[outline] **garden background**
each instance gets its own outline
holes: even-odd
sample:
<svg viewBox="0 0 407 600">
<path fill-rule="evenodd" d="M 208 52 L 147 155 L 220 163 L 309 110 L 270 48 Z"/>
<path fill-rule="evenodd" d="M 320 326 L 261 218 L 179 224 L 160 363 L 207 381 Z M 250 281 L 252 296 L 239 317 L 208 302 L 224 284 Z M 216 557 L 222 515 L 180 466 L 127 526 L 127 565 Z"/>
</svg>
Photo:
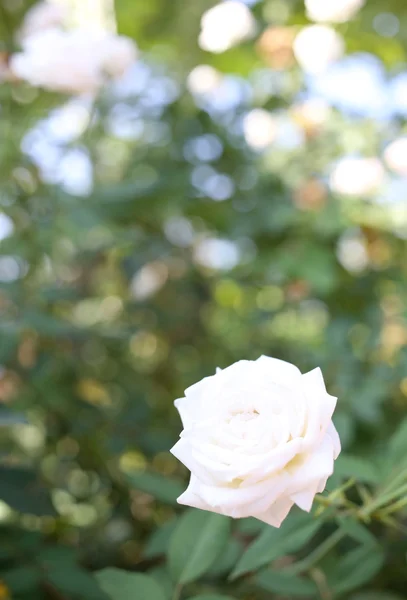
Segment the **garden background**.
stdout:
<svg viewBox="0 0 407 600">
<path fill-rule="evenodd" d="M 119 0 L 106 7 L 120 34 L 131 37 L 138 46 L 137 59 L 123 78 L 107 84 L 96 97 L 48 91 L 6 75 L 10 58 L 19 48 L 19 32 L 30 3 L 19 0 L 0 1 L 1 84 L 0 97 L 0 598 L 16 600 L 223 600 L 311 599 L 400 600 L 407 596 L 407 509 L 407 288 L 407 6 L 404 0 L 369 0 L 349 17 L 317 24 L 300 0 L 224 1 L 214 13 L 208 0 Z M 334 419 L 344 447 L 334 475 L 312 515 L 293 512 L 279 531 L 252 519 L 233 521 L 176 504 L 189 475 L 169 452 L 182 427 L 173 402 L 191 384 L 240 359 L 255 359 L 264 354 L 293 362 L 303 373 L 320 365 L 330 393 L 340 398 Z"/>
</svg>

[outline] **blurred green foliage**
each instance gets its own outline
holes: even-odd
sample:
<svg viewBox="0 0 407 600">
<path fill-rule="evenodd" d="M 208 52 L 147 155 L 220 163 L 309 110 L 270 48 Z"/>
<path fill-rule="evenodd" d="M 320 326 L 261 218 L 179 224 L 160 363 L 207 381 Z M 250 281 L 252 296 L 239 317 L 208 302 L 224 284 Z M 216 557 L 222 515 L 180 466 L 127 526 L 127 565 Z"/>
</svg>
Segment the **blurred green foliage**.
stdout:
<svg viewBox="0 0 407 600">
<path fill-rule="evenodd" d="M 266 0 L 256 3 L 252 10 L 258 22 L 257 37 L 219 55 L 202 51 L 197 44 L 201 14 L 213 4 L 206 1 L 116 0 L 119 31 L 136 39 L 141 54 L 130 86 L 117 85 L 105 90 L 87 117 L 88 125 L 75 136 L 61 135 L 51 148 L 46 121 L 67 99 L 14 81 L 0 84 L 0 208 L 13 230 L 1 241 L 0 272 L 0 500 L 0 598 L 20 600 L 128 600 L 205 600 L 293 598 L 403 599 L 406 585 L 405 493 L 391 496 L 383 481 L 407 457 L 406 425 L 395 433 L 407 409 L 407 200 L 384 202 L 335 194 L 328 186 L 333 161 L 346 154 L 380 155 L 387 143 L 406 132 L 405 118 L 397 114 L 385 119 L 330 108 L 323 123 L 316 123 L 299 109 L 307 82 L 285 45 L 270 50 L 267 61 L 255 41 L 268 26 L 295 28 L 308 22 L 301 1 Z M 231 523 L 219 516 L 181 509 L 176 503 L 188 474 L 168 452 L 182 428 L 172 402 L 192 383 L 242 358 L 255 359 L 263 353 L 295 363 L 304 372 L 320 365 L 330 392 L 339 398 L 335 421 L 345 449 L 328 489 L 331 499 L 319 518 L 294 513 L 278 531 L 249 519 Z M 407 8 L 401 0 L 367 2 L 355 20 L 338 26 L 349 52 L 368 52 L 382 60 L 389 78 L 406 69 Z M 300 143 L 277 145 L 261 153 L 250 148 L 242 134 L 242 119 L 253 106 L 285 117 L 300 135 Z M 16 47 L 15 34 L 29 3 L 1 1 L 2 50 L 9 53 Z M 203 63 L 215 68 L 221 82 L 212 94 L 191 94 L 190 70 Z M 85 168 L 68 160 L 65 177 L 56 175 L 59 162 L 71 152 L 91 165 L 92 187 L 85 193 L 70 184 Z M 385 38 L 373 28 L 376 16 L 390 13 L 398 18 L 399 34 Z M 390 500 L 400 502 L 394 511 L 378 513 Z M 339 490 L 352 477 L 349 492 Z M 346 498 L 360 511 L 347 510 Z M 351 260 L 362 251 L 362 265 Z"/>
</svg>

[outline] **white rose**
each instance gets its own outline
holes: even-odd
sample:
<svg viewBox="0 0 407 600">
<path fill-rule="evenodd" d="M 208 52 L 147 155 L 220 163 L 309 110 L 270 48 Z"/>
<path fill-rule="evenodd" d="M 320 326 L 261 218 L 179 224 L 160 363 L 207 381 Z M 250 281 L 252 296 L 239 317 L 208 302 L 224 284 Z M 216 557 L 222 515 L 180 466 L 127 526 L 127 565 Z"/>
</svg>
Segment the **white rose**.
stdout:
<svg viewBox="0 0 407 600">
<path fill-rule="evenodd" d="M 338 161 L 331 174 L 330 179 L 330 186 L 333 191 L 340 194 L 352 196 L 370 196 L 375 194 L 384 183 L 385 173 L 382 163 L 378 158 L 374 157 L 365 158 L 363 157 L 344 157 Z"/>
<path fill-rule="evenodd" d="M 206 11 L 201 18 L 201 32 L 198 39 L 198 43 L 203 50 L 214 53 L 221 53 L 231 48 L 242 41 L 251 37 L 256 32 L 256 22 L 249 8 L 244 4 L 237 0 L 225 0 Z"/>
<path fill-rule="evenodd" d="M 407 175 L 407 137 L 400 137 L 389 144 L 386 148 L 384 152 L 384 160 L 387 166 L 398 175 L 405 176 Z"/>
<path fill-rule="evenodd" d="M 83 35 L 76 32 L 66 32 L 57 28 L 53 28 L 33 35 L 24 40 L 23 47 L 23 52 L 13 55 L 10 62 L 10 67 L 15 76 L 27 81 L 32 85 L 46 88 L 52 90 L 70 93 L 95 93 L 103 82 L 97 58 L 92 51 L 92 47 Z"/>
<path fill-rule="evenodd" d="M 304 71 L 314 74 L 322 73 L 333 63 L 342 57 L 345 47 L 343 37 L 328 25 L 310 25 L 303 28 L 297 35 L 294 41 L 293 49 L 297 61 Z"/>
<path fill-rule="evenodd" d="M 19 36 L 20 40 L 22 40 L 41 31 L 51 28 L 62 26 L 67 19 L 68 15 L 67 6 L 60 3 L 50 2 L 45 0 L 36 4 L 26 13 Z"/>
<path fill-rule="evenodd" d="M 101 63 L 104 71 L 111 77 L 119 77 L 125 74 L 125 73 L 136 60 L 137 53 L 135 43 L 129 38 L 124 36 L 114 35 L 109 35 L 103 40 L 102 38 L 100 51 L 101 57 Z"/>
<path fill-rule="evenodd" d="M 305 0 L 305 4 L 307 15 L 311 20 L 318 22 L 323 22 L 342 23 L 350 20 L 360 9 L 364 4 L 366 0 Z"/>
<path fill-rule="evenodd" d="M 82 30 L 65 31 L 58 28 L 52 28 L 30 36 L 23 41 L 23 52 L 13 55 L 10 62 L 10 67 L 15 76 L 28 82 L 32 85 L 62 92 L 81 94 L 86 93 L 95 94 L 106 81 L 106 76 L 115 77 L 122 75 L 134 60 L 136 56 L 135 44 L 129 38 L 97 32 Z"/>
<path fill-rule="evenodd" d="M 331 419 L 337 400 L 327 393 L 320 368 L 303 375 L 293 364 L 264 356 L 255 361 L 240 361 L 210 377 L 204 379 L 186 390 L 186 397 L 176 400 L 175 405 L 181 416 L 184 429 L 179 440 L 171 451 L 191 472 L 190 486 L 178 499 L 179 503 L 237 518 L 252 516 L 278 528 L 294 504 L 306 511 L 310 511 L 315 494 L 323 491 L 340 451 L 340 440 Z"/>
</svg>

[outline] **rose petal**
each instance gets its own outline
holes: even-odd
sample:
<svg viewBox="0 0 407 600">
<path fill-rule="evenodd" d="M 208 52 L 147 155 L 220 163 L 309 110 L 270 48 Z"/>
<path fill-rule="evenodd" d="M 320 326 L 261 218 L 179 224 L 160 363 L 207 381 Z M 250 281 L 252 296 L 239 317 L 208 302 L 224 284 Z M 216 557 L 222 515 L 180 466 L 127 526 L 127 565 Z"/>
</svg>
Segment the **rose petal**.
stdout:
<svg viewBox="0 0 407 600">
<path fill-rule="evenodd" d="M 292 500 L 302 509 L 309 511 L 315 494 L 319 492 L 324 481 L 324 489 L 327 480 L 333 471 L 334 461 L 334 449 L 330 436 L 326 435 L 318 450 L 309 455 L 306 459 L 292 475 L 289 487 Z"/>
<path fill-rule="evenodd" d="M 341 444 L 339 436 L 337 431 L 332 421 L 328 426 L 327 433 L 330 437 L 332 441 L 334 450 L 334 459 L 336 460 L 339 455 L 341 451 Z"/>
<path fill-rule="evenodd" d="M 272 505 L 265 513 L 258 514 L 252 515 L 256 518 L 274 527 L 279 528 L 282 523 L 285 519 L 290 511 L 294 503 L 288 498 L 281 498 Z"/>
<path fill-rule="evenodd" d="M 308 418 L 305 436 L 306 444 L 309 446 L 319 443 L 327 430 L 333 413 L 335 409 L 337 399 L 327 393 L 320 368 L 317 368 L 302 376 L 302 385 L 308 405 L 308 410 L 307 412 Z"/>
<path fill-rule="evenodd" d="M 289 387 L 292 382 L 301 378 L 301 372 L 296 366 L 288 362 L 263 355 L 255 361 L 258 366 L 259 365 L 266 370 L 267 374 L 272 377 L 274 382 L 280 385 Z"/>
</svg>

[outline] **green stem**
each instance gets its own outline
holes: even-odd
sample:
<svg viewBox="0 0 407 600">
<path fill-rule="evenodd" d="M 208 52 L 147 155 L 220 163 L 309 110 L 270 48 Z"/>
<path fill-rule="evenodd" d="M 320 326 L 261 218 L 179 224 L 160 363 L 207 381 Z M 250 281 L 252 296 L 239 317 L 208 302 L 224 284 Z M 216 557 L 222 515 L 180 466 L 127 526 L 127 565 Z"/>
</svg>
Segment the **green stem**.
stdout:
<svg viewBox="0 0 407 600">
<path fill-rule="evenodd" d="M 392 477 L 390 477 L 380 491 L 382 493 L 388 493 L 395 488 L 394 487 L 405 481 L 407 477 L 407 473 L 406 466 L 404 465 L 393 472 Z"/>
<path fill-rule="evenodd" d="M 174 591 L 172 598 L 172 600 L 179 600 L 180 598 L 183 586 L 182 584 L 178 583 L 175 588 Z"/>
<path fill-rule="evenodd" d="M 368 517 L 374 512 L 378 509 L 394 500 L 400 496 L 407 494 L 407 484 L 404 484 L 403 486 L 388 493 L 387 494 L 379 495 L 377 499 L 370 504 L 361 509 L 359 513 L 361 517 Z"/>
<path fill-rule="evenodd" d="M 337 543 L 346 536 L 346 532 L 341 529 L 337 529 L 334 533 L 329 536 L 320 546 L 305 559 L 296 563 L 290 568 L 285 571 L 288 573 L 293 574 L 297 574 L 310 569 L 316 564 L 331 550 L 337 545 Z"/>
<path fill-rule="evenodd" d="M 407 497 L 405 496 L 393 504 L 381 511 L 381 514 L 386 515 L 399 511 L 407 505 Z"/>
</svg>

